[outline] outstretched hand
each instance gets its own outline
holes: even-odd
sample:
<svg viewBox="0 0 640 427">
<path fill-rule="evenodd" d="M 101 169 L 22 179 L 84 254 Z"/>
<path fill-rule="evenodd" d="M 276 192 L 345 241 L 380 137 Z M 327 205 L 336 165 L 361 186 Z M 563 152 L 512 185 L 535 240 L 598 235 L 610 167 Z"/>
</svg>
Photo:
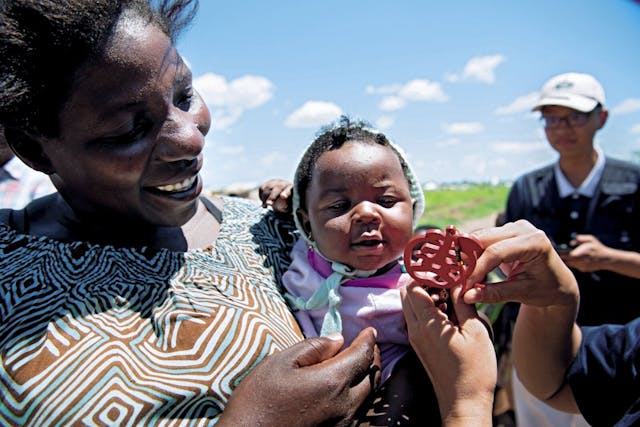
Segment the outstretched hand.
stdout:
<svg viewBox="0 0 640 427">
<path fill-rule="evenodd" d="M 292 209 L 292 204 L 291 200 L 293 185 L 290 181 L 282 179 L 271 179 L 263 183 L 259 188 L 259 197 L 262 202 L 262 206 L 265 208 L 271 206 L 275 212 L 290 213 Z"/>
<path fill-rule="evenodd" d="M 492 421 L 491 417 L 494 393 L 497 377 L 497 366 L 495 353 L 488 329 L 473 305 L 465 304 L 462 300 L 460 287 L 452 289 L 452 301 L 455 320 L 448 317 L 446 313 L 436 306 L 435 302 L 426 290 L 418 282 L 413 282 L 401 289 L 402 304 L 410 342 L 432 381 L 438 400 L 443 425 L 491 425 Z"/>
<path fill-rule="evenodd" d="M 368 328 L 361 332 L 351 345 L 340 352 L 344 340 L 341 336 L 310 338 L 264 359 L 238 386 L 233 393 L 218 422 L 217 426 L 259 425 L 288 426 L 349 425 L 358 408 L 380 381 L 380 359 L 378 349 L 375 345 L 376 334 L 374 329 Z"/>
<path fill-rule="evenodd" d="M 483 229 L 472 233 L 483 245 L 485 249 L 477 261 L 475 268 L 467 280 L 466 291 L 463 298 L 466 303 L 495 303 L 509 301 L 519 302 L 530 306 L 545 307 L 556 305 L 572 306 L 577 304 L 578 296 L 578 288 L 574 276 L 554 249 L 545 233 L 523 219 L 513 223 L 508 223 L 501 227 Z M 499 266 L 506 276 L 504 281 L 478 286 L 473 285 L 482 281 L 490 271 Z"/>
</svg>

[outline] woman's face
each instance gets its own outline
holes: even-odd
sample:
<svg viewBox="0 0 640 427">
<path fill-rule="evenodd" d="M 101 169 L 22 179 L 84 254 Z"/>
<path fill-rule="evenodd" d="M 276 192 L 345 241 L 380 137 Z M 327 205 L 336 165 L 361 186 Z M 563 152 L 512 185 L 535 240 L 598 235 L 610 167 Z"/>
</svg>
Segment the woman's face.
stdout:
<svg viewBox="0 0 640 427">
<path fill-rule="evenodd" d="M 192 76 L 168 37 L 158 28 L 139 19 L 124 15 L 103 57 L 81 68 L 72 87 L 70 96 L 60 113 L 60 134 L 58 138 L 42 141 L 42 148 L 54 171 L 52 179 L 61 194 L 78 215 L 110 221 L 128 221 L 128 225 L 137 223 L 158 226 L 181 226 L 194 215 L 202 185 L 199 173 L 203 163 L 202 151 L 210 123 L 209 110 L 192 86 Z"/>
<path fill-rule="evenodd" d="M 314 165 L 312 179 L 307 190 L 307 211 L 301 211 L 303 222 L 323 255 L 333 261 L 338 261 L 351 267 L 366 270 L 377 270 L 398 259 L 412 235 L 413 205 L 408 182 L 398 158 L 394 151 L 388 147 L 358 142 L 348 142 L 340 148 L 323 153 Z"/>
</svg>

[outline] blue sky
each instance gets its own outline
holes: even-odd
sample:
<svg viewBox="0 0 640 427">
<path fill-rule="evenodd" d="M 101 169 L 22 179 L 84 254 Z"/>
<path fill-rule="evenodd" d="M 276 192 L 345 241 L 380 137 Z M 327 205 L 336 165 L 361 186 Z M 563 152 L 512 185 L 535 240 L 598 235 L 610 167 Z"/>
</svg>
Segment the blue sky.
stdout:
<svg viewBox="0 0 640 427">
<path fill-rule="evenodd" d="M 604 86 L 611 118 L 596 139 L 606 154 L 629 160 L 640 146 L 640 3 L 631 0 L 443 1 L 353 1 L 347 0 L 295 1 L 202 0 L 196 22 L 179 38 L 178 47 L 193 71 L 194 82 L 212 111 L 213 127 L 207 138 L 203 176 L 206 188 L 217 189 L 231 185 L 258 184 L 272 177 L 291 178 L 298 158 L 322 125 L 329 123 L 342 113 L 368 121 L 405 149 L 421 181 L 432 182 L 508 180 L 557 158 L 547 143 L 536 114 L 528 112 L 543 82 L 557 73 L 576 71 L 594 74 Z"/>
</svg>

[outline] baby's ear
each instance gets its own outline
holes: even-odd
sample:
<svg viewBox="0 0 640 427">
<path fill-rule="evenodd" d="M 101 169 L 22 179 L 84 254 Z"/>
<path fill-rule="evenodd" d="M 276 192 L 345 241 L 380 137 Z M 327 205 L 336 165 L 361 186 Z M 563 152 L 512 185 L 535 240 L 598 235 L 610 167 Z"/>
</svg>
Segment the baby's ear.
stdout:
<svg viewBox="0 0 640 427">
<path fill-rule="evenodd" d="M 40 171 L 48 175 L 52 175 L 55 171 L 51 162 L 42 147 L 43 142 L 42 138 L 38 138 L 21 131 L 5 129 L 5 134 L 8 144 L 16 155 L 26 164 L 33 169 Z"/>
<path fill-rule="evenodd" d="M 305 234 L 309 240 L 313 240 L 312 235 L 310 222 L 308 213 L 304 210 L 302 208 L 298 208 L 295 213 L 297 219 Z"/>
</svg>

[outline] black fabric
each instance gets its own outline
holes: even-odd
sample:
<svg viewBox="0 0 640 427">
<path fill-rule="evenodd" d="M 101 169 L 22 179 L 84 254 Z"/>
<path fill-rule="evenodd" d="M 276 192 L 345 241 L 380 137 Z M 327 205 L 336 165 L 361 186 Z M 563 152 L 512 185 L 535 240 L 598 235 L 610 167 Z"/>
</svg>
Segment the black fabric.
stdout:
<svg viewBox="0 0 640 427">
<path fill-rule="evenodd" d="M 222 224 L 223 216 L 223 214 L 221 210 L 207 198 L 205 197 L 200 197 L 200 199 L 203 203 L 207 209 L 217 221 L 220 224 Z"/>
<path fill-rule="evenodd" d="M 580 217 L 576 220 L 570 219 L 571 205 L 575 201 L 570 198 L 564 200 L 559 197 L 552 164 L 526 174 L 517 179 L 509 194 L 505 216 L 506 222 L 524 218 L 545 232 L 555 245 L 567 244 L 574 233 L 592 234 L 606 246 L 627 251 L 640 251 L 640 224 L 638 212 L 640 208 L 640 166 L 612 158 L 606 158 L 605 168 L 593 198 L 589 200 L 579 200 Z M 640 306 L 637 302 L 640 297 L 640 280 L 606 271 L 588 273 L 574 272 L 580 286 L 581 300 L 578 321 L 580 325 L 596 325 L 604 323 L 625 323 L 640 315 Z"/>
<path fill-rule="evenodd" d="M 583 328 L 583 341 L 576 357 L 568 371 L 567 378 L 581 412 L 589 423 L 594 426 L 640 426 L 640 318 L 623 326 L 611 325 Z"/>
</svg>

